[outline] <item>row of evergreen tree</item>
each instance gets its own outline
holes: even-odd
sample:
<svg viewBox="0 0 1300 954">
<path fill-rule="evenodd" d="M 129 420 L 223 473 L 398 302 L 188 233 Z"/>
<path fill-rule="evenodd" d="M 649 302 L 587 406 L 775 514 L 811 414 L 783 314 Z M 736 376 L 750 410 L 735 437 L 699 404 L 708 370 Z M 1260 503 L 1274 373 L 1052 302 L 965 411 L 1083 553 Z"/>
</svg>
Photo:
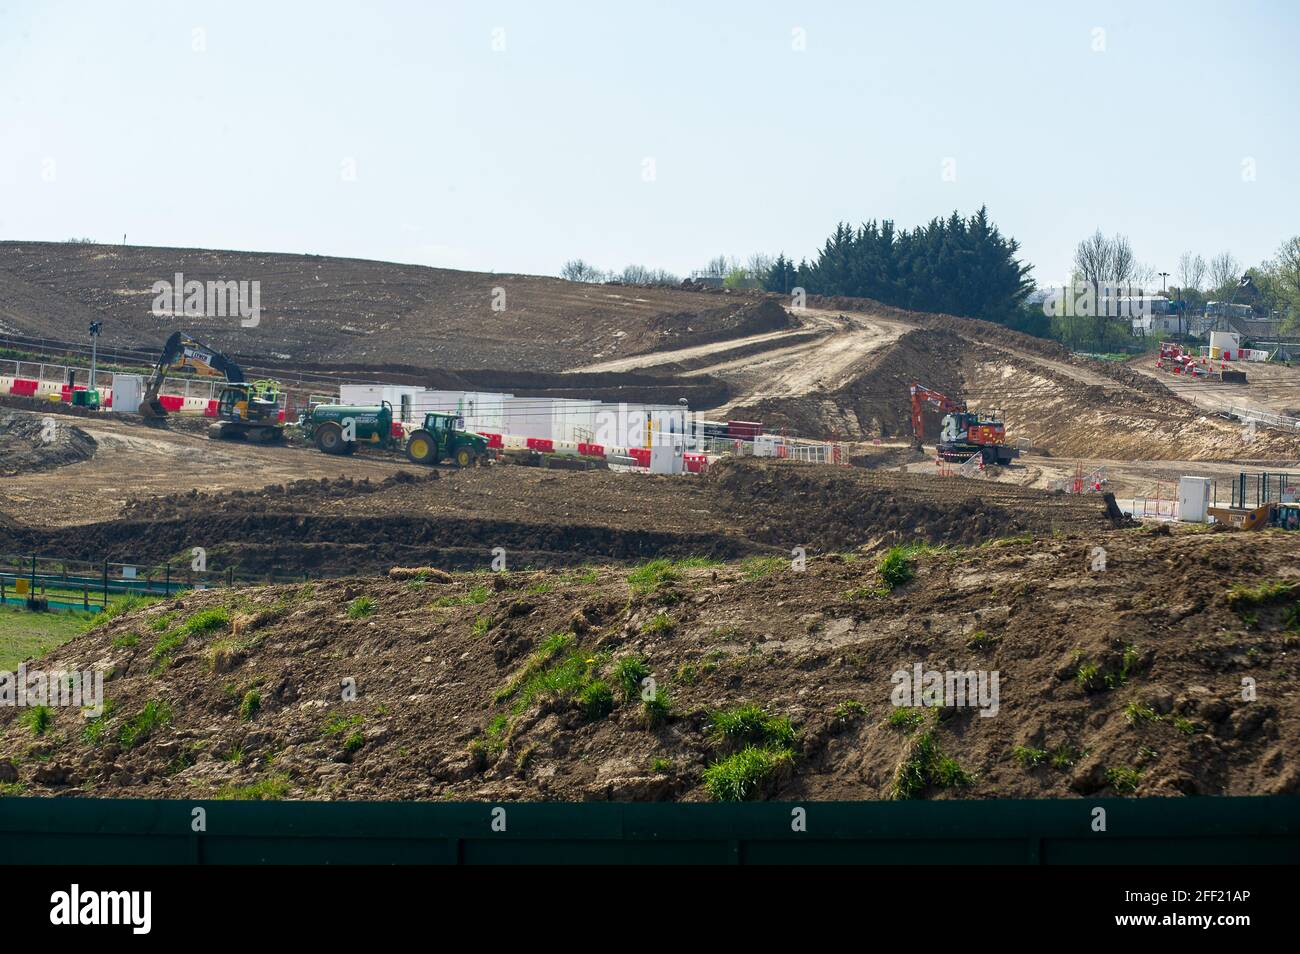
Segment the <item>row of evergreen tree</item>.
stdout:
<svg viewBox="0 0 1300 954">
<path fill-rule="evenodd" d="M 1033 284 L 1028 275 L 1032 267 L 1015 258 L 1020 247 L 1014 239 L 1003 236 L 982 208 L 966 220 L 954 212 L 946 219 L 937 218 L 911 230 L 897 230 L 891 220 L 868 222 L 855 229 L 844 222 L 838 225 L 813 262 L 803 260 L 797 265 L 781 254 L 763 281 L 765 289 L 788 294 L 798 286 L 810 294 L 869 298 L 901 308 L 985 319 L 1005 324 L 1015 323 Z"/>
</svg>

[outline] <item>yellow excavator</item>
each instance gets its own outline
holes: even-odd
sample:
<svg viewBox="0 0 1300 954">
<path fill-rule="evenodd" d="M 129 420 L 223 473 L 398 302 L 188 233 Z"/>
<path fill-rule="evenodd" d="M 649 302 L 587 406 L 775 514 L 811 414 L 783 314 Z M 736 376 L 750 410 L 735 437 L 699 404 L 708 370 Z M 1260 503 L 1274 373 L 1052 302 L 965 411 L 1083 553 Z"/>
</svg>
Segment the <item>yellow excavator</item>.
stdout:
<svg viewBox="0 0 1300 954">
<path fill-rule="evenodd" d="M 178 330 L 169 337 L 146 387 L 139 411 L 146 420 L 162 420 L 170 414 L 160 398 L 160 390 L 168 374 L 190 372 L 200 377 L 225 377 L 227 382 L 217 396 L 216 421 L 209 427 L 209 437 L 214 440 L 243 438 L 256 443 L 274 443 L 282 441 L 284 424 L 279 420 L 280 390 L 278 383 L 268 380 L 245 382 L 243 371 L 235 361 Z"/>
</svg>

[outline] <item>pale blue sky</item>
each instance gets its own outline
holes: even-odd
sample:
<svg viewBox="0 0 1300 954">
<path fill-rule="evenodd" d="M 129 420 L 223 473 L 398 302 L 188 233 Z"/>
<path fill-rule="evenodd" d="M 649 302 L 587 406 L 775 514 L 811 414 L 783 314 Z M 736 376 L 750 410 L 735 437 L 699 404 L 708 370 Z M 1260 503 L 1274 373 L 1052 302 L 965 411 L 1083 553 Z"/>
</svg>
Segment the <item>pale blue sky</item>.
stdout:
<svg viewBox="0 0 1300 954">
<path fill-rule="evenodd" d="M 565 259 L 579 256 L 608 269 L 634 262 L 686 273 L 718 253 L 811 255 L 839 219 L 893 218 L 903 226 L 985 203 L 1002 229 L 1018 238 L 1040 284 L 1063 277 L 1074 243 L 1097 226 L 1129 234 L 1142 261 L 1172 272 L 1183 249 L 1257 262 L 1300 229 L 1300 10 L 1296 2 L 840 3 L 174 2 L 0 0 L 0 238 L 57 240 L 78 236 L 135 244 L 310 252 L 471 269 L 555 274 Z M 944 159 L 955 159 L 956 182 L 942 180 Z M 806 50 L 793 50 L 795 28 L 805 30 Z M 496 29 L 504 30 L 504 52 L 492 49 Z M 646 158 L 654 160 L 654 182 L 643 180 Z M 1257 177 L 1242 181 L 1248 158 Z"/>
</svg>

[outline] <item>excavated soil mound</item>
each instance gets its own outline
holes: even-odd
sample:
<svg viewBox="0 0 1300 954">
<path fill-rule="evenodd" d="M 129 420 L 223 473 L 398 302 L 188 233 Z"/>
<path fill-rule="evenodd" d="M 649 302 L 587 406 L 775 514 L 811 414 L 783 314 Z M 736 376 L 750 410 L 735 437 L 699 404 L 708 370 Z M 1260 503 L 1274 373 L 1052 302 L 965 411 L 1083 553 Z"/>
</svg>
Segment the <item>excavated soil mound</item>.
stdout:
<svg viewBox="0 0 1300 954">
<path fill-rule="evenodd" d="M 116 618 L 44 657 L 42 670 L 97 668 L 106 673 L 107 714 L 89 724 L 75 707 L 57 707 L 40 735 L 22 710 L 0 706 L 0 761 L 22 795 L 174 798 L 696 800 L 713 798 L 706 771 L 752 739 L 784 753 L 753 775 L 749 798 L 830 799 L 1234 795 L 1300 793 L 1300 673 L 1294 628 L 1295 593 L 1251 608 L 1228 599 L 1233 586 L 1299 580 L 1291 539 L 1272 533 L 1173 534 L 1117 531 L 914 556 L 912 580 L 882 594 L 874 563 L 832 556 L 812 559 L 801 573 L 782 560 L 674 570 L 633 589 L 627 571 L 471 575 L 453 580 L 358 580 L 198 593 Z M 897 677 L 922 670 L 998 673 L 997 700 L 896 710 Z M 749 736 L 717 734 L 712 714 L 753 703 L 782 724 L 749 718 Z M 643 673 L 655 678 L 657 711 L 647 710 L 637 691 Z M 1105 571 L 1094 570 L 1097 546 L 1108 553 Z M 343 701 L 340 684 L 355 685 L 356 698 Z"/>
<path fill-rule="evenodd" d="M 384 572 L 391 565 L 427 565 L 450 569 L 486 568 L 496 547 L 508 550 L 511 567 L 569 566 L 595 561 L 637 562 L 659 557 L 705 556 L 724 559 L 781 552 L 801 545 L 812 553 L 914 539 L 936 542 L 980 542 L 1019 533 L 1104 528 L 1104 510 L 1096 499 L 1059 496 L 1000 483 L 749 459 L 720 461 L 705 478 L 557 471 L 503 466 L 418 475 L 402 472 L 381 481 L 343 479 L 295 482 L 252 491 L 209 494 L 196 492 L 129 502 L 118 519 L 68 527 L 0 526 L 0 552 L 32 552 L 74 559 L 188 565 L 191 547 L 204 547 L 210 569 L 234 568 L 240 574 L 301 574 L 337 576 Z"/>
<path fill-rule="evenodd" d="M 732 416 L 764 421 L 769 429 L 785 428 L 806 436 L 822 435 L 849 440 L 898 437 L 911 434 L 910 386 L 915 381 L 956 398 L 963 394 L 962 357 L 970 345 L 949 331 L 912 330 L 872 355 L 868 363 L 842 388 L 799 396 L 768 399 L 733 410 Z M 933 439 L 940 416 L 926 409 L 927 439 Z"/>
<path fill-rule="evenodd" d="M 0 411 L 0 477 L 52 469 L 90 459 L 96 453 L 96 441 L 83 430 L 53 416 Z"/>
</svg>

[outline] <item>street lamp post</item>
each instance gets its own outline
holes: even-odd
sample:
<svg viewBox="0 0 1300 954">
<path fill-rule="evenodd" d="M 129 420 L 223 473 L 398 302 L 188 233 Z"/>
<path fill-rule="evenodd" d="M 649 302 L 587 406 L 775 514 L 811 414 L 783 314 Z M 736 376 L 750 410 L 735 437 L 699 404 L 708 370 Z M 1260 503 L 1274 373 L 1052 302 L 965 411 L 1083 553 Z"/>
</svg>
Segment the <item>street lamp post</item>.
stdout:
<svg viewBox="0 0 1300 954">
<path fill-rule="evenodd" d="M 92 359 L 89 382 L 89 390 L 94 391 L 95 387 L 97 356 L 97 340 L 101 330 L 102 325 L 102 321 L 95 321 L 90 323 L 89 328 L 89 333 L 91 337 L 92 347 Z"/>
</svg>

